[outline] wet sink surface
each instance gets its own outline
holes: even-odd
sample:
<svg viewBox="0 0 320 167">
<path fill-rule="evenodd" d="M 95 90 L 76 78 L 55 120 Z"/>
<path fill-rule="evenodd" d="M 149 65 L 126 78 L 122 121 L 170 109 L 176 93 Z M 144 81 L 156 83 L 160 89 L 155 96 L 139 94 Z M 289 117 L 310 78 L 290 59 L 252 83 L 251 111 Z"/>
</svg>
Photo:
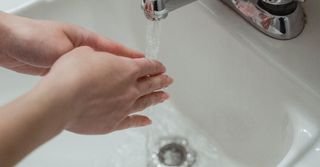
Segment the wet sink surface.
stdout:
<svg viewBox="0 0 320 167">
<path fill-rule="evenodd" d="M 185 127 L 192 127 L 191 140 L 195 147 L 204 148 L 200 143 L 195 142 L 195 135 L 203 138 L 212 150 L 203 155 L 208 157 L 201 160 L 209 162 L 210 157 L 215 155 L 216 159 L 207 165 L 260 167 L 279 166 L 301 166 L 320 163 L 320 159 L 311 158 L 319 156 L 317 149 L 318 133 L 320 118 L 320 85 L 320 50 L 316 45 L 320 43 L 320 27 L 315 22 L 319 17 L 314 6 L 320 6 L 319 2 L 307 2 L 306 7 L 309 20 L 308 24 L 302 35 L 292 41 L 278 41 L 265 36 L 253 28 L 219 1 L 206 1 L 196 2 L 172 13 L 162 24 L 162 31 L 160 55 L 160 60 L 166 64 L 169 72 L 175 79 L 175 83 L 169 90 L 172 95 L 172 101 L 154 110 L 161 112 L 168 112 L 163 110 L 169 110 L 183 118 L 180 126 L 173 124 L 174 120 L 170 120 L 173 126 L 166 129 L 175 129 L 170 132 L 185 135 Z M 41 1 L 16 11 L 17 14 L 34 18 L 57 20 L 81 25 L 100 34 L 116 40 L 136 49 L 144 50 L 145 42 L 146 21 L 139 7 L 140 1 L 136 0 L 129 1 L 97 0 L 88 1 L 82 0 L 54 1 Z M 136 129 L 104 136 L 89 137 L 79 136 L 66 132 L 40 149 L 20 164 L 21 167 L 28 166 L 47 166 L 51 164 L 58 166 L 105 166 L 107 161 L 116 164 L 123 159 L 122 155 L 130 156 L 135 154 L 132 150 L 139 150 L 140 155 L 134 157 L 140 157 L 133 166 L 142 166 L 146 160 L 145 153 L 146 139 L 148 129 Z M 6 79 L 1 84 L 0 90 L 3 94 L 0 99 L 3 103 L 28 90 L 39 79 L 19 75 L 1 70 L 0 77 Z M 161 128 L 161 118 L 172 118 L 165 115 L 152 113 L 152 117 L 157 120 L 159 124 L 154 126 Z M 113 155 L 111 160 L 106 157 Z M 26 84 L 21 85 L 21 81 Z"/>
</svg>

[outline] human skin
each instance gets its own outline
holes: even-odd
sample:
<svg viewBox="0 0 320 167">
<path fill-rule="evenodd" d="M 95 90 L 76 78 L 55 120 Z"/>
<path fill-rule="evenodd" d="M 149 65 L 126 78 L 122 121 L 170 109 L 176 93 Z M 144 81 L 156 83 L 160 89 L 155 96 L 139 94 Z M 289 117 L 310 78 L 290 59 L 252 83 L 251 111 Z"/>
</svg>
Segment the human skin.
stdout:
<svg viewBox="0 0 320 167">
<path fill-rule="evenodd" d="M 44 75 L 40 82 L 30 91 L 0 108 L 0 167 L 6 167 L 13 166 L 28 154 L 41 145 L 56 136 L 64 130 L 68 130 L 75 133 L 92 135 L 97 134 L 106 134 L 118 130 L 149 125 L 151 121 L 148 117 L 137 114 L 148 107 L 162 102 L 168 99 L 170 95 L 160 90 L 169 86 L 174 80 L 165 74 L 166 69 L 160 62 L 144 58 L 142 53 L 133 50 L 78 27 L 54 22 L 38 21 L 0 13 L 0 30 L 1 34 L 0 49 L 0 66 L 22 73 L 37 75 Z M 16 29 L 17 24 L 20 28 Z"/>
<path fill-rule="evenodd" d="M 79 26 L 62 23 L 58 22 L 41 20 L 35 20 L 4 13 L 0 11 L 0 47 L 1 45 L 0 54 L 0 66 L 22 73 L 36 75 L 43 75 L 47 73 L 52 65 L 59 57 L 75 48 L 82 46 L 88 46 L 97 51 L 102 51 L 114 54 L 114 55 L 123 56 L 134 58 L 139 58 L 144 57 L 143 53 L 130 49 L 118 43 L 106 38 L 104 38 Z"/>
</svg>

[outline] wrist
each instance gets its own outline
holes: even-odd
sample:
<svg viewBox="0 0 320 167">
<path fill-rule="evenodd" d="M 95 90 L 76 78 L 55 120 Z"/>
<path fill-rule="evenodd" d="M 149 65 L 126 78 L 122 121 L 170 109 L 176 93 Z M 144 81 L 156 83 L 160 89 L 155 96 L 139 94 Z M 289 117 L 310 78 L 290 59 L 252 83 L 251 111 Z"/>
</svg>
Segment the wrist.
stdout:
<svg viewBox="0 0 320 167">
<path fill-rule="evenodd" d="M 54 119 L 54 124 L 56 124 L 58 128 L 62 129 L 63 131 L 68 124 L 70 122 L 74 119 L 79 115 L 72 107 L 72 105 L 74 97 L 73 96 L 66 87 L 67 87 L 65 83 L 56 80 L 52 80 L 50 76 L 47 75 L 47 76 L 43 78 L 41 82 L 37 85 L 31 93 L 37 98 L 35 99 L 40 99 L 40 102 L 44 112 Z"/>
<path fill-rule="evenodd" d="M 36 109 L 39 111 L 39 115 L 43 116 L 44 120 L 48 118 L 50 120 L 46 122 L 46 125 L 54 129 L 55 132 L 58 133 L 65 129 L 66 126 L 72 116 L 69 111 L 67 101 L 68 101 L 66 97 L 62 95 L 64 93 L 62 93 L 53 86 L 51 86 L 48 84 L 40 82 L 41 83 L 34 88 L 34 89 L 29 92 L 27 96 L 31 101 L 31 103 L 35 104 L 40 108 Z"/>
<path fill-rule="evenodd" d="M 66 121 L 59 101 L 53 96 L 51 91 L 37 86 L 31 91 L 2 107 L 1 106 L 0 119 L 0 135 L 0 146 L 0 161 L 5 159 L 6 166 L 14 166 L 15 163 L 19 161 L 33 150 L 44 143 L 57 135 L 63 131 L 66 125 Z"/>
</svg>

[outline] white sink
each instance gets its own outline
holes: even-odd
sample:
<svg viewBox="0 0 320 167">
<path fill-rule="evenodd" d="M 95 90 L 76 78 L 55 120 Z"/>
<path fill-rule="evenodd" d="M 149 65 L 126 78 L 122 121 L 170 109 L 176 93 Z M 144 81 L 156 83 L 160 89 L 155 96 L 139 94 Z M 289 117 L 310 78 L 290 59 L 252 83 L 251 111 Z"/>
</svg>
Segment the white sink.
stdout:
<svg viewBox="0 0 320 167">
<path fill-rule="evenodd" d="M 125 166 L 140 167 L 145 165 L 148 158 L 146 145 L 147 139 L 175 135 L 182 136 L 188 139 L 192 148 L 198 153 L 195 167 L 230 167 L 234 166 L 257 167 L 305 167 L 320 166 L 320 141 L 319 137 L 320 121 L 320 10 L 320 1 L 308 1 L 305 5 L 308 21 L 305 31 L 297 38 L 289 41 L 280 41 L 267 37 L 253 28 L 240 17 L 219 1 L 213 0 L 204 0 L 200 2 L 195 2 L 172 13 L 162 24 L 160 60 L 166 64 L 169 72 L 175 79 L 175 84 L 168 90 L 172 95 L 172 101 L 155 108 L 151 115 L 156 121 L 150 138 L 150 128 L 134 129 L 103 136 L 81 136 L 65 132 L 36 151 L 18 166 L 23 167 L 31 166 L 36 167 L 76 166 L 80 167 Z M 140 8 L 140 0 L 121 1 L 113 0 L 52 0 L 48 1 L 38 1 L 10 11 L 28 17 L 63 21 L 80 25 L 139 50 L 144 50 L 145 42 L 146 20 Z M 38 79 L 0 70 L 0 103 L 4 103 L 31 88 Z"/>
</svg>

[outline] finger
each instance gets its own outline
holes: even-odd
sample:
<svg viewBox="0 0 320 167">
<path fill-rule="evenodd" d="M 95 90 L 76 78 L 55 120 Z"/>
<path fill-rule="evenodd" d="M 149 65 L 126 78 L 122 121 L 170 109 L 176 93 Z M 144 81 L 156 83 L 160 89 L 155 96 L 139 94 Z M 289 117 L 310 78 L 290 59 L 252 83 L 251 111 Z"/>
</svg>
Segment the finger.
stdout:
<svg viewBox="0 0 320 167">
<path fill-rule="evenodd" d="M 163 102 L 169 98 L 169 95 L 167 93 L 160 91 L 159 92 L 155 92 L 141 97 L 136 101 L 132 109 L 131 113 L 135 113 L 141 111 L 142 111 L 147 108 L 153 105 L 155 105 Z"/>
<path fill-rule="evenodd" d="M 128 48 L 124 46 L 123 45 L 109 39 L 104 38 L 100 36 L 93 32 L 91 32 L 83 28 L 76 26 L 70 25 L 66 25 L 64 29 L 65 32 L 75 47 L 84 46 L 89 46 L 96 50 L 97 51 L 102 51 L 111 53 L 120 56 L 128 57 L 133 58 L 139 58 L 144 57 L 144 53 Z"/>
<path fill-rule="evenodd" d="M 132 58 L 140 58 L 144 57 L 144 53 L 128 48 L 121 44 L 110 39 L 103 38 L 92 32 L 86 32 L 88 33 L 83 45 L 87 45 L 92 47 L 96 50 L 99 51 L 103 51 L 107 52 L 120 56 Z"/>
<path fill-rule="evenodd" d="M 121 121 L 116 130 L 122 130 L 130 128 L 141 127 L 146 126 L 151 124 L 152 122 L 148 117 L 140 115 L 132 115 L 125 118 L 125 119 Z"/>
<path fill-rule="evenodd" d="M 138 88 L 141 94 L 141 95 L 145 95 L 153 92 L 157 90 L 159 90 L 167 87 L 171 84 L 173 83 L 173 79 L 170 77 L 166 75 L 159 75 L 155 76 L 146 78 L 143 80 L 138 81 Z"/>
<path fill-rule="evenodd" d="M 139 67 L 140 69 L 139 74 L 138 72 L 139 78 L 147 76 L 151 76 L 164 73 L 166 70 L 165 66 L 160 62 L 155 60 L 152 60 L 144 58 L 139 58 L 141 59 L 135 59 L 135 61 Z"/>
</svg>

